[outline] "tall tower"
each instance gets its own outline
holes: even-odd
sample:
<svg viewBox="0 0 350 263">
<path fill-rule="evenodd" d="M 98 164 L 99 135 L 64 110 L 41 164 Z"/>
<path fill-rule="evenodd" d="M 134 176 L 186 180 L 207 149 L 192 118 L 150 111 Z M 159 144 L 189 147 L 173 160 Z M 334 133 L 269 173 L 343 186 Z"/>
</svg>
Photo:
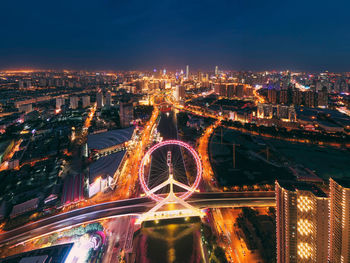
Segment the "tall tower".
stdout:
<svg viewBox="0 0 350 263">
<path fill-rule="evenodd" d="M 328 199 L 326 194 L 314 185 L 300 182 L 276 181 L 275 187 L 276 197 L 276 221 L 277 255 L 277 263 L 294 263 L 298 262 L 319 263 L 327 263 L 328 237 Z"/>
<path fill-rule="evenodd" d="M 335 180 L 331 178 L 330 181 L 330 231 L 329 254 L 329 263 L 341 263 L 350 262 L 350 180 Z"/>
<path fill-rule="evenodd" d="M 104 105 L 104 100 L 103 93 L 99 90 L 96 95 L 97 107 L 98 108 L 102 108 Z"/>
<path fill-rule="evenodd" d="M 79 98 L 76 96 L 71 96 L 70 99 L 70 108 L 73 109 L 77 109 L 78 107 Z"/>
<path fill-rule="evenodd" d="M 105 105 L 109 107 L 110 106 L 112 105 L 112 96 L 110 91 L 108 91 L 107 90 L 106 95 Z"/>
<path fill-rule="evenodd" d="M 189 77 L 189 65 L 186 65 L 186 78 L 188 81 Z"/>
<path fill-rule="evenodd" d="M 120 104 L 119 112 L 120 118 L 120 123 L 123 128 L 128 127 L 129 127 L 131 122 L 133 119 L 133 103 L 131 102 L 125 102 L 121 101 Z"/>
<path fill-rule="evenodd" d="M 82 98 L 82 107 L 85 108 L 89 106 L 90 106 L 90 96 L 88 95 L 84 95 Z"/>
<path fill-rule="evenodd" d="M 218 70 L 219 72 L 218 67 L 218 66 L 215 66 L 215 75 L 218 75 Z"/>
</svg>

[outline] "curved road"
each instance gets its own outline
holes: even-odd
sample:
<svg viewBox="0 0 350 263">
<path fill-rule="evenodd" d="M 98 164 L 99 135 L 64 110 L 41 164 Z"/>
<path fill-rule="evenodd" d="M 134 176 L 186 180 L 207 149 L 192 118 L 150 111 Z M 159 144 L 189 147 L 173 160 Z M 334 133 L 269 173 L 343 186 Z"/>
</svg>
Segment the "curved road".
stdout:
<svg viewBox="0 0 350 263">
<path fill-rule="evenodd" d="M 145 196 L 140 198 L 136 198 L 110 202 L 82 208 L 43 219 L 0 234 L 0 246 L 13 244 L 22 242 L 29 239 L 65 228 L 100 219 L 125 215 L 137 215 L 147 211 L 156 204 L 155 202 Z M 264 206 L 271 206 L 275 205 L 275 192 L 221 192 L 213 193 L 194 193 L 188 202 L 192 205 L 199 208 L 224 207 Z"/>
</svg>

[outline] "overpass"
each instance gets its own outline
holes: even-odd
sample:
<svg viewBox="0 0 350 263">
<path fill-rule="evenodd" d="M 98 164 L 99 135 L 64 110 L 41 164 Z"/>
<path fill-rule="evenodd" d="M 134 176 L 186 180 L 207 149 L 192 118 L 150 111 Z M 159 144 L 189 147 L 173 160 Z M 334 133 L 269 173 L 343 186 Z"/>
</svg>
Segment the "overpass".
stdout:
<svg viewBox="0 0 350 263">
<path fill-rule="evenodd" d="M 0 246 L 7 245 L 11 245 L 23 242 L 29 239 L 33 238 L 73 226 L 91 222 L 102 219 L 131 215 L 137 216 L 147 211 L 156 204 L 154 201 L 147 197 L 134 198 L 103 203 L 74 210 L 64 213 L 59 214 L 31 223 L 22 226 L 17 228 L 0 234 Z M 271 191 L 262 192 L 222 192 L 200 193 L 194 193 L 188 201 L 192 206 L 202 209 L 206 208 L 241 207 L 275 206 L 275 193 Z"/>
</svg>

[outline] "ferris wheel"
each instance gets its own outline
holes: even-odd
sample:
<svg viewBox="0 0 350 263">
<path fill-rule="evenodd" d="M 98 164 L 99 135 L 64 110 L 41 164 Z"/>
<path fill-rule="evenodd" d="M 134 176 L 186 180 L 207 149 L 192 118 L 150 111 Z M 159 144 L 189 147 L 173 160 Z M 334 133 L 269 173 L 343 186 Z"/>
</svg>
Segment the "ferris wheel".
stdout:
<svg viewBox="0 0 350 263">
<path fill-rule="evenodd" d="M 167 140 L 159 143 L 150 148 L 143 157 L 139 170 L 139 177 L 140 183 L 145 194 L 154 200 L 159 202 L 171 196 L 173 198 L 185 200 L 191 196 L 194 191 L 198 188 L 201 179 L 202 171 L 202 166 L 201 161 L 196 151 L 188 144 L 178 140 Z M 194 178 L 191 182 L 178 176 L 179 173 L 176 168 L 175 159 L 180 159 L 183 163 L 183 156 L 180 158 L 175 158 L 174 153 L 176 149 L 182 156 L 182 152 L 186 152 L 187 156 L 194 161 L 192 166 L 196 167 L 192 171 Z M 160 156 L 159 151 L 163 151 L 162 157 L 163 156 L 167 158 L 161 163 L 157 163 L 152 167 L 157 166 L 155 170 L 161 166 L 166 167 L 160 173 L 155 175 L 156 179 L 150 180 L 150 169 L 145 169 L 145 167 L 149 168 L 153 153 L 158 153 Z M 161 189 L 167 189 L 167 197 L 161 194 Z M 182 190 L 177 192 L 174 191 L 174 187 Z M 165 174 L 165 176 L 161 176 L 161 174 Z"/>
</svg>

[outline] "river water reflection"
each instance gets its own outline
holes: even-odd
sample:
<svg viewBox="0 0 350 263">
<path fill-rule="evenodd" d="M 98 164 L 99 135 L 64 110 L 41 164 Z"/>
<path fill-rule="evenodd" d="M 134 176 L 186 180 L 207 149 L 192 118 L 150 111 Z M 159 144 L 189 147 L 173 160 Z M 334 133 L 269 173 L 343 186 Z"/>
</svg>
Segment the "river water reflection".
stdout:
<svg viewBox="0 0 350 263">
<path fill-rule="evenodd" d="M 134 242 L 135 246 L 134 246 L 136 257 L 136 262 L 139 263 L 196 263 L 203 262 L 204 254 L 201 241 L 200 231 L 201 221 L 195 218 L 190 218 L 187 222 L 183 223 L 185 219 L 177 220 L 172 220 L 165 223 L 152 221 L 143 224 L 141 229 L 136 235 Z"/>
</svg>

